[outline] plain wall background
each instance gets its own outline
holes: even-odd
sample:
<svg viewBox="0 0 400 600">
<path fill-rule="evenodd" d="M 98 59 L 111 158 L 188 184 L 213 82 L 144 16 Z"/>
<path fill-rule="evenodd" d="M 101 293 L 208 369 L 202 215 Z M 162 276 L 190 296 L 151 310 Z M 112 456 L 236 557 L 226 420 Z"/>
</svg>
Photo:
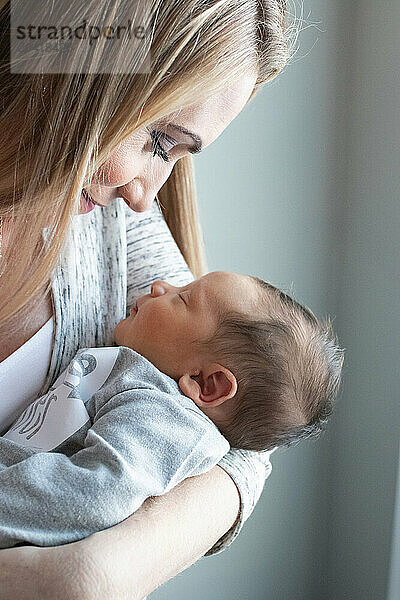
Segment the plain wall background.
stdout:
<svg viewBox="0 0 400 600">
<path fill-rule="evenodd" d="M 386 600 L 398 459 L 399 415 L 399 252 L 400 248 L 399 217 L 399 60 L 400 2 L 377 3 L 371 0 L 305 0 L 303 17 L 317 24 L 300 32 L 298 52 L 282 75 L 266 86 L 214 143 L 195 159 L 199 198 L 210 270 L 221 269 L 259 275 L 286 290 L 321 316 L 330 314 L 342 345 L 347 351 L 343 390 L 329 429 L 319 440 L 304 442 L 296 448 L 276 451 L 272 457 L 273 470 L 255 510 L 232 547 L 217 556 L 204 558 L 151 595 L 151 600 L 338 600 Z M 204 519 L 213 508 L 204 506 Z"/>
<path fill-rule="evenodd" d="M 328 467 L 331 472 L 329 494 L 331 499 L 329 521 L 329 592 L 332 599 L 379 600 L 387 598 L 400 431 L 400 262 L 400 99 L 399 59 L 400 55 L 400 1 L 376 2 L 372 0 L 359 0 L 351 12 L 351 30 L 347 41 L 348 71 L 347 79 L 348 99 L 343 105 L 345 134 L 341 166 L 343 177 L 343 200 L 338 219 L 337 255 L 338 263 L 336 287 L 338 302 L 337 319 L 348 354 L 343 399 L 329 434 L 333 454 Z"/>
</svg>

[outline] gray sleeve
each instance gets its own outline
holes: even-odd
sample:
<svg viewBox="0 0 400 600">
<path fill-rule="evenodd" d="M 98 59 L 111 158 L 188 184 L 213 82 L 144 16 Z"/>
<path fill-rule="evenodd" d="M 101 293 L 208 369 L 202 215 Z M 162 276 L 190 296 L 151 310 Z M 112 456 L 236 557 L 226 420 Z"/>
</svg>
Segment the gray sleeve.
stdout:
<svg viewBox="0 0 400 600">
<path fill-rule="evenodd" d="M 135 213 L 126 206 L 128 267 L 127 265 L 128 289 L 127 307 L 130 307 L 137 297 L 147 292 L 151 282 L 157 279 L 165 279 L 175 285 L 185 285 L 193 280 L 193 276 L 177 246 L 155 202 L 151 209 L 144 213 Z M 231 449 L 228 453 L 218 464 L 232 477 L 239 491 L 241 503 L 240 514 L 238 520 L 226 534 L 205 554 L 209 555 L 222 551 L 231 544 L 252 512 L 261 494 L 265 481 L 271 473 L 271 464 L 269 460 L 269 452 L 261 453 Z"/>
<path fill-rule="evenodd" d="M 260 496 L 264 486 L 265 481 L 271 473 L 272 467 L 270 460 L 270 455 L 272 451 L 260 452 L 254 452 L 245 450 L 231 449 L 218 463 L 230 476 L 235 483 L 240 495 L 240 509 L 238 518 L 230 530 L 223 535 L 205 555 L 206 557 L 223 551 L 235 540 L 242 528 L 245 522 L 251 514 Z"/>
<path fill-rule="evenodd" d="M 212 468 L 229 449 L 229 444 L 213 424 L 209 424 L 192 411 L 183 408 L 173 395 L 155 389 L 129 389 L 114 395 L 97 411 L 94 421 L 84 440 L 84 447 L 70 457 L 57 452 L 34 452 L 4 438 L 0 438 L 0 453 L 2 464 L 0 468 L 0 548 L 10 547 L 20 542 L 43 546 L 52 546 L 76 541 L 120 522 L 136 511 L 146 498 L 163 494 L 187 477 L 205 472 Z M 21 503 L 21 497 L 26 498 L 27 502 Z"/>
</svg>

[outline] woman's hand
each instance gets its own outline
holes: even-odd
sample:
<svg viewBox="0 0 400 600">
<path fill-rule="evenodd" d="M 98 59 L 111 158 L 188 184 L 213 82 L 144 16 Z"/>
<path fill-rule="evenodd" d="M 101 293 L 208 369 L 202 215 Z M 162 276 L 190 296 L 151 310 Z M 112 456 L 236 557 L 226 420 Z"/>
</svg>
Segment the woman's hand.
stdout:
<svg viewBox="0 0 400 600">
<path fill-rule="evenodd" d="M 0 551 L 0 600 L 65 600 L 103 600 L 108 597 L 117 600 L 141 600 L 159 586 L 198 560 L 235 522 L 239 514 L 240 498 L 235 484 L 229 475 L 217 465 L 207 473 L 186 479 L 165 495 L 147 499 L 138 511 L 121 523 L 80 541 L 53 548 L 22 547 Z"/>
</svg>

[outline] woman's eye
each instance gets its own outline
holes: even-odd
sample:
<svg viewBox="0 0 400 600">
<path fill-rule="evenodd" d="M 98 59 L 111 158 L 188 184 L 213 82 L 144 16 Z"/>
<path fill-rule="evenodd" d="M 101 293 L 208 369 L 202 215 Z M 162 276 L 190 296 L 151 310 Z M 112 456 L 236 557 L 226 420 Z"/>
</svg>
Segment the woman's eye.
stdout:
<svg viewBox="0 0 400 600">
<path fill-rule="evenodd" d="M 150 136 L 151 136 L 153 156 L 157 155 L 162 158 L 167 163 L 170 159 L 168 152 L 177 144 L 177 141 L 172 138 L 167 134 L 163 132 L 156 130 L 149 130 Z"/>
</svg>

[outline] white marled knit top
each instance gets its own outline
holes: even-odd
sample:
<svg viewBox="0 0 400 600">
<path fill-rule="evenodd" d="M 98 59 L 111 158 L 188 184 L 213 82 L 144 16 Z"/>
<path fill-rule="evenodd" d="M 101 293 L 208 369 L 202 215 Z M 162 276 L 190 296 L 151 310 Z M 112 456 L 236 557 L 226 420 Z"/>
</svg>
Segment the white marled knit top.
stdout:
<svg viewBox="0 0 400 600">
<path fill-rule="evenodd" d="M 91 212 L 73 217 L 68 241 L 52 274 L 52 290 L 55 314 L 54 339 L 49 370 L 40 393 L 45 393 L 51 384 L 67 365 L 80 347 L 114 346 L 113 331 L 117 323 L 127 316 L 127 310 L 142 293 L 148 293 L 150 285 L 156 279 L 167 280 L 175 285 L 184 285 L 194 280 L 155 202 L 150 210 L 144 213 L 137 213 L 128 208 L 122 199 L 118 198 L 106 208 L 97 208 Z M 234 539 L 251 513 L 260 495 L 266 478 L 271 473 L 270 452 L 259 453 L 241 450 L 231 449 L 218 464 L 234 479 L 240 493 L 241 507 L 238 521 L 205 555 L 210 555 L 225 549 Z"/>
</svg>

